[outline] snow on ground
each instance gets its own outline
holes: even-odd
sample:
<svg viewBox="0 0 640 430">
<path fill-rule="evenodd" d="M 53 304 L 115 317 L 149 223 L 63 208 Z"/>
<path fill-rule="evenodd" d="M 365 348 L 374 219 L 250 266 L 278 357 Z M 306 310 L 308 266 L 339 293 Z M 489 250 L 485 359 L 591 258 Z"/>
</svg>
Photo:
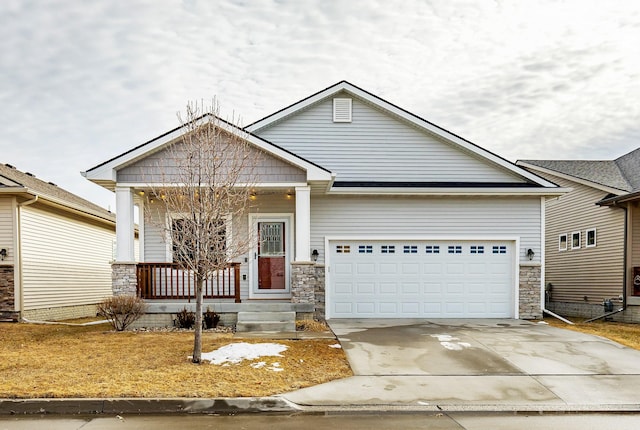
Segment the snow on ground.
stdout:
<svg viewBox="0 0 640 430">
<path fill-rule="evenodd" d="M 202 360 L 207 360 L 214 364 L 218 365 L 231 363 L 236 364 L 246 360 L 253 360 L 265 356 L 275 356 L 282 357 L 281 353 L 289 348 L 285 345 L 270 343 L 265 343 L 251 344 L 243 342 L 227 345 L 209 353 L 202 353 Z M 270 370 L 279 371 L 279 363 L 274 363 Z"/>
</svg>

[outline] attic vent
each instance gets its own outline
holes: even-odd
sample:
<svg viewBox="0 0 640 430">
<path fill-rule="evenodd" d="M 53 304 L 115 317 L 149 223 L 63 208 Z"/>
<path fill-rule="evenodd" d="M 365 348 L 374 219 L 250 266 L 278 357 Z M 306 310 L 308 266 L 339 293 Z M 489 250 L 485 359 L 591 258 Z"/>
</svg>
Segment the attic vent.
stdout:
<svg viewBox="0 0 640 430">
<path fill-rule="evenodd" d="M 352 122 L 352 98 L 333 98 L 333 122 Z"/>
</svg>

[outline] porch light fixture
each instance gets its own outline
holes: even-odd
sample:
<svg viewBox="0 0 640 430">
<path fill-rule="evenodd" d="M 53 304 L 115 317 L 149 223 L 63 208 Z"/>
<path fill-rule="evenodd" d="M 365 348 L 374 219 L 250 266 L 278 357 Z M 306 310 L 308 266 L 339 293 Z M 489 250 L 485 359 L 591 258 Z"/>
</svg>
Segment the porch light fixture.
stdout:
<svg viewBox="0 0 640 430">
<path fill-rule="evenodd" d="M 319 255 L 319 253 L 317 249 L 314 249 L 311 255 L 314 262 L 317 262 Z"/>
<path fill-rule="evenodd" d="M 0 260 L 4 260 L 6 258 L 7 254 L 7 250 L 3 248 L 4 249 L 0 249 Z"/>
<path fill-rule="evenodd" d="M 535 253 L 532 249 L 528 249 L 526 253 L 527 256 L 529 260 L 532 260 L 535 254 Z"/>
</svg>

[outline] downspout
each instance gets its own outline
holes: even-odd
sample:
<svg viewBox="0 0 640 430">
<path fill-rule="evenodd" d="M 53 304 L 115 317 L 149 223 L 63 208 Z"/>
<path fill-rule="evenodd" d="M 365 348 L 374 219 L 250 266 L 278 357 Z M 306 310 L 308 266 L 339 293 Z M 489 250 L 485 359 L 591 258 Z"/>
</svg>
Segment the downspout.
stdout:
<svg viewBox="0 0 640 430">
<path fill-rule="evenodd" d="M 17 243 L 17 253 L 16 258 L 18 265 L 18 271 L 20 290 L 20 308 L 19 313 L 21 319 L 22 317 L 24 306 L 24 286 L 22 252 L 22 242 L 21 238 L 22 234 L 21 212 L 21 208 L 25 207 L 37 202 L 40 197 L 36 194 L 33 199 L 20 203 L 18 203 L 17 218 L 16 222 L 17 234 L 18 238 Z"/>
</svg>

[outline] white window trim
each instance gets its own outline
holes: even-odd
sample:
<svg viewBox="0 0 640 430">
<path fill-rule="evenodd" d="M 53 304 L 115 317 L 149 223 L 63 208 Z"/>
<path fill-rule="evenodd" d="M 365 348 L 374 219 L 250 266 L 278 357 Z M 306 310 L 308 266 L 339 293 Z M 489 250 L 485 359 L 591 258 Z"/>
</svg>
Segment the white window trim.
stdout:
<svg viewBox="0 0 640 430">
<path fill-rule="evenodd" d="M 563 233 L 558 236 L 558 250 L 561 251 L 567 251 L 568 247 L 568 239 L 569 237 L 567 233 Z M 561 239 L 564 235 L 565 240 L 565 244 L 563 248 Z"/>
<path fill-rule="evenodd" d="M 592 229 L 587 229 L 585 233 L 585 247 L 588 248 L 592 248 L 597 246 L 597 229 L 595 228 L 590 228 Z M 593 237 L 594 241 L 593 245 L 588 243 L 589 237 L 589 233 L 593 231 Z"/>
<path fill-rule="evenodd" d="M 576 231 L 571 233 L 571 249 L 580 249 L 581 247 L 581 239 L 582 239 L 580 231 Z M 578 234 L 578 245 L 576 246 L 574 246 L 574 235 Z"/>
</svg>

